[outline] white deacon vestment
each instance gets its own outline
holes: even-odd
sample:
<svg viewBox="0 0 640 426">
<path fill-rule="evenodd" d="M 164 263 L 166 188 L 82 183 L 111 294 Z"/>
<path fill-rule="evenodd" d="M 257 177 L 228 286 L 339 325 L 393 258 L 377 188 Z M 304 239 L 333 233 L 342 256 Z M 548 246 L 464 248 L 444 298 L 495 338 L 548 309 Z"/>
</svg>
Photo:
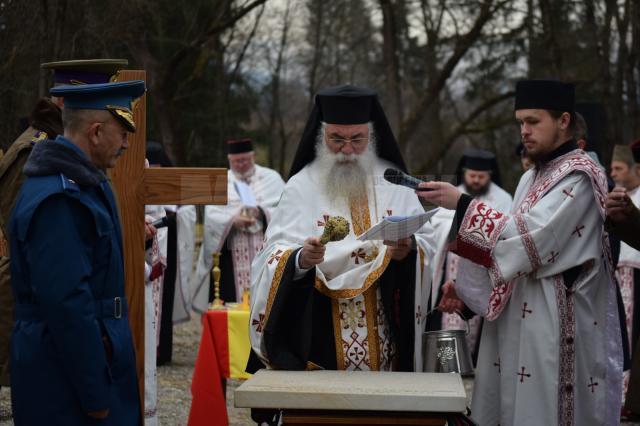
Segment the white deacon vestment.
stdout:
<svg viewBox="0 0 640 426">
<path fill-rule="evenodd" d="M 573 150 L 523 174 L 519 184 L 511 213 L 497 211 L 487 204 L 474 200 L 468 207 L 457 234 L 456 252 L 465 258 L 460 261 L 456 291 L 468 306 L 485 317 L 472 402 L 472 418 L 481 425 L 601 425 L 618 424 L 620 415 L 622 375 L 622 353 L 615 287 L 608 239 L 603 227 L 605 215 L 604 203 L 607 193 L 606 175 L 582 150 Z M 573 283 L 567 288 L 564 281 L 565 273 L 575 267 L 580 267 Z"/>
<path fill-rule="evenodd" d="M 151 280 L 149 278 L 154 268 L 166 268 L 167 243 L 168 235 L 167 228 L 159 228 L 152 241 L 152 245 L 145 255 L 145 358 L 144 371 L 145 375 L 144 410 L 144 420 L 145 426 L 154 426 L 158 425 L 157 414 L 157 371 L 156 362 L 160 328 L 160 322 L 162 303 L 162 295 L 163 273 Z M 149 205 L 145 207 L 145 214 L 155 221 L 167 215 L 162 205 Z"/>
</svg>

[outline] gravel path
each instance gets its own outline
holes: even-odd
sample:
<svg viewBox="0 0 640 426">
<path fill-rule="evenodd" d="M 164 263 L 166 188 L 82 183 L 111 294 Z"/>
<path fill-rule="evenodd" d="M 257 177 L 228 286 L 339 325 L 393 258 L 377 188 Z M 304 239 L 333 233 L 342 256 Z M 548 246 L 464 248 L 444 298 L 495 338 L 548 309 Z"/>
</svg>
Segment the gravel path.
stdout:
<svg viewBox="0 0 640 426">
<path fill-rule="evenodd" d="M 172 365 L 158 367 L 158 418 L 161 425 L 181 426 L 187 424 L 191 401 L 190 385 L 200 340 L 202 328 L 198 317 L 196 315 L 190 322 L 174 326 L 174 343 Z M 231 426 L 251 425 L 249 409 L 237 409 L 233 407 L 233 391 L 241 382 L 237 380 L 229 380 L 227 387 L 227 409 Z M 0 393 L 0 426 L 8 426 L 13 425 L 11 414 L 10 393 L 9 388 L 1 388 Z"/>
<path fill-rule="evenodd" d="M 158 384 L 159 388 L 158 403 L 159 423 L 164 426 L 169 425 L 183 426 L 187 424 L 191 401 L 190 384 L 201 335 L 201 327 L 199 318 L 195 317 L 190 322 L 174 326 L 174 345 L 173 360 L 171 365 L 158 367 Z M 231 426 L 239 426 L 252 425 L 249 409 L 237 409 L 233 407 L 233 391 L 242 382 L 235 380 L 229 380 L 227 386 L 227 409 Z M 3 387 L 0 391 L 0 426 L 12 426 L 9 389 Z M 470 397 L 473 384 L 471 380 L 465 380 L 465 387 Z M 637 425 L 639 423 L 621 423 L 626 426 Z M 216 414 L 212 413 L 212 417 Z"/>
</svg>

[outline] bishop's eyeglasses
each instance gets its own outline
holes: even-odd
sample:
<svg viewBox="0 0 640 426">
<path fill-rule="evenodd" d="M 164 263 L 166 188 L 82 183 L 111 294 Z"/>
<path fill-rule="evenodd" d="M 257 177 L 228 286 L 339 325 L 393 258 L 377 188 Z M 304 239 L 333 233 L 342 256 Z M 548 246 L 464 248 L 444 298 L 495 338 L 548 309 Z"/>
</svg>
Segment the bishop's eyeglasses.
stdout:
<svg viewBox="0 0 640 426">
<path fill-rule="evenodd" d="M 337 145 L 341 150 L 349 142 L 353 148 L 358 148 L 364 145 L 368 141 L 368 137 L 349 138 L 335 137 L 331 137 L 327 139 Z"/>
</svg>

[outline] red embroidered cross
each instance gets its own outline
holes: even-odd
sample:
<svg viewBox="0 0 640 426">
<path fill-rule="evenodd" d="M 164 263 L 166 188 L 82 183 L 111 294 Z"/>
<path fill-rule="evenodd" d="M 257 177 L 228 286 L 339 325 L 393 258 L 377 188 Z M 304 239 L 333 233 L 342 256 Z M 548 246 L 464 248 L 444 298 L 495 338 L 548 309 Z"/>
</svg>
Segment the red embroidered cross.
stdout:
<svg viewBox="0 0 640 426">
<path fill-rule="evenodd" d="M 354 258 L 355 258 L 355 264 L 360 264 L 360 259 L 364 260 L 366 257 L 366 255 L 364 249 L 360 248 L 356 251 L 354 251 L 351 253 L 351 257 Z"/>
<path fill-rule="evenodd" d="M 555 263 L 555 261 L 557 258 L 559 254 L 558 252 L 551 251 L 550 258 L 548 260 L 549 263 Z"/>
<path fill-rule="evenodd" d="M 420 324 L 422 315 L 421 308 L 419 304 L 418 307 L 417 311 L 415 315 L 417 323 L 418 324 Z"/>
<path fill-rule="evenodd" d="M 500 374 L 501 372 L 501 364 L 499 356 L 498 358 L 498 362 L 494 362 L 493 365 L 498 367 L 498 370 Z"/>
<path fill-rule="evenodd" d="M 322 227 L 324 227 L 325 226 L 327 221 L 329 220 L 330 216 L 328 215 L 323 215 L 323 221 L 319 220 L 317 222 L 317 226 Z"/>
<path fill-rule="evenodd" d="M 594 393 L 595 386 L 599 385 L 598 384 L 598 382 L 593 382 L 593 378 L 591 376 L 590 378 L 590 384 L 589 382 L 588 386 L 591 390 L 592 393 Z"/>
<path fill-rule="evenodd" d="M 562 191 L 565 195 L 569 197 L 574 198 L 574 195 L 572 193 L 573 188 L 570 188 L 569 191 L 565 190 Z"/>
<path fill-rule="evenodd" d="M 277 261 L 279 261 L 281 257 L 282 252 L 283 254 L 282 250 L 278 249 L 276 252 L 271 255 L 269 259 L 268 264 L 272 264 L 274 260 Z"/>
<path fill-rule="evenodd" d="M 252 324 L 253 326 L 257 326 L 256 331 L 257 332 L 262 332 L 264 325 L 265 314 L 260 313 L 258 319 L 254 318 L 252 320 Z"/>
<path fill-rule="evenodd" d="M 526 318 L 525 317 L 527 313 L 531 314 L 533 310 L 527 309 L 528 304 L 526 303 L 528 302 L 524 302 L 522 310 L 522 318 Z"/>
<path fill-rule="evenodd" d="M 577 226 L 575 230 L 572 233 L 572 235 L 577 233 L 578 237 L 580 238 L 582 235 L 580 231 L 581 231 L 586 227 L 583 225 L 579 225 L 581 226 Z"/>
<path fill-rule="evenodd" d="M 531 374 L 527 373 L 525 373 L 525 366 L 521 367 L 521 372 L 517 373 L 519 372 L 515 373 L 519 376 L 520 376 L 520 382 L 523 383 L 525 375 L 527 377 L 531 377 Z"/>
</svg>

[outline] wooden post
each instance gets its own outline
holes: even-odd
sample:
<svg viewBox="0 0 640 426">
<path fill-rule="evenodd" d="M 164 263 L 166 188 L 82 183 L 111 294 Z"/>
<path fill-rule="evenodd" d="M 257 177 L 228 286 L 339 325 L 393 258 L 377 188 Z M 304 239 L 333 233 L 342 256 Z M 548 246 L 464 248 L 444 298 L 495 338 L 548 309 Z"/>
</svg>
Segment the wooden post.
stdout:
<svg viewBox="0 0 640 426">
<path fill-rule="evenodd" d="M 145 323 L 144 308 L 145 304 L 144 279 L 144 221 L 146 204 L 218 204 L 223 205 L 227 203 L 227 171 L 223 168 L 144 168 L 146 148 L 146 95 L 140 99 L 134 112 L 137 132 L 129 135 L 129 148 L 109 173 L 117 196 L 123 233 L 125 277 L 125 288 L 129 306 L 129 320 L 132 332 L 136 354 L 136 364 L 140 395 L 141 409 L 144 414 L 144 339 Z M 137 70 L 122 70 L 118 76 L 118 81 L 145 80 L 145 71 Z"/>
</svg>

